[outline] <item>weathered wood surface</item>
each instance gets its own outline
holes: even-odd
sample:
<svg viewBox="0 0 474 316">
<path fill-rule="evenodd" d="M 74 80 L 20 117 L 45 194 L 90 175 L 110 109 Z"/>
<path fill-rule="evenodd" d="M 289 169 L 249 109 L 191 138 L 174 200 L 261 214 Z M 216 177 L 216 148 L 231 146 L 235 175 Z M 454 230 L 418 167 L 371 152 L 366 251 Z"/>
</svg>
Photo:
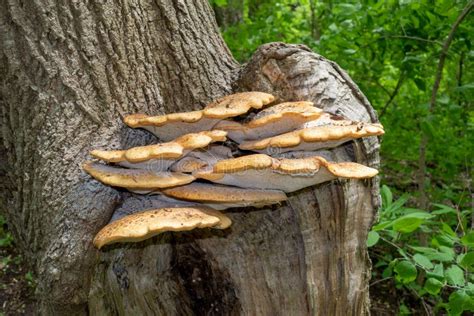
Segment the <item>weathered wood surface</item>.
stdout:
<svg viewBox="0 0 474 316">
<path fill-rule="evenodd" d="M 374 112 L 357 87 L 338 66 L 302 47 L 275 43 L 262 46 L 242 70 L 233 59 L 219 35 L 207 1 L 96 1 L 86 4 L 79 1 L 0 1 L 0 106 L 2 119 L 0 161 L 7 161 L 0 169 L 3 209 L 18 244 L 38 274 L 42 314 L 48 315 L 76 314 L 109 315 L 210 315 L 360 315 L 368 312 L 368 293 L 369 267 L 365 239 L 379 202 L 376 181 L 335 181 L 292 194 L 289 203 L 276 208 L 233 210 L 229 213 L 234 223 L 229 231 L 204 230 L 187 233 L 168 233 L 137 244 L 110 246 L 99 252 L 92 247 L 92 237 L 110 218 L 128 195 L 100 184 L 84 174 L 80 167 L 92 148 L 127 148 L 154 140 L 147 133 L 126 128 L 121 121 L 123 115 L 136 112 L 165 113 L 197 109 L 216 97 L 240 90 L 260 90 L 275 94 L 282 100 L 309 99 L 325 109 L 355 120 L 376 121 Z M 332 150 L 335 159 L 356 161 L 374 167 L 378 167 L 378 139 L 372 138 Z"/>
</svg>

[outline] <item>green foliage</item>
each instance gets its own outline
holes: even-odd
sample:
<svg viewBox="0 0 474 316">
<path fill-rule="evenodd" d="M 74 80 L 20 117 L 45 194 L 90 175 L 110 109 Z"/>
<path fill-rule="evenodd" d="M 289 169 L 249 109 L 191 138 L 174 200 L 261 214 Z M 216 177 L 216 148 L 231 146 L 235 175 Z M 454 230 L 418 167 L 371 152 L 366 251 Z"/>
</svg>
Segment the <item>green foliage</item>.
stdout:
<svg viewBox="0 0 474 316">
<path fill-rule="evenodd" d="M 381 255 L 373 265 L 382 272 L 382 278 L 393 278 L 399 287 L 404 287 L 416 293 L 417 297 L 431 301 L 438 308 L 445 308 L 450 315 L 459 315 L 465 311 L 474 311 L 474 257 L 473 230 L 469 231 L 467 225 L 467 219 L 469 212 L 455 209 L 445 205 L 436 204 L 436 210 L 430 213 L 421 210 L 405 207 L 409 197 L 405 195 L 394 201 L 392 191 L 386 186 L 382 186 L 382 206 L 379 222 L 369 234 L 369 246 L 382 248 Z M 423 245 L 421 241 L 424 237 L 428 241 L 427 245 Z M 453 231 L 452 227 L 456 227 L 457 231 Z M 376 232 L 378 238 L 373 237 Z"/>
<path fill-rule="evenodd" d="M 472 188 L 471 172 L 474 148 L 474 84 L 472 35 L 474 31 L 473 14 L 465 19 L 458 28 L 448 53 L 434 111 L 428 109 L 441 48 L 456 19 L 469 0 L 450 0 L 430 1 L 396 0 L 380 1 L 370 0 L 341 2 L 308 0 L 244 0 L 241 23 L 221 26 L 224 38 L 237 60 L 245 62 L 257 47 L 268 42 L 279 41 L 305 44 L 318 53 L 338 63 L 347 70 L 378 112 L 386 131 L 381 148 L 382 160 L 381 174 L 383 182 L 389 184 L 392 190 L 385 185 L 382 189 L 383 208 L 380 219 L 369 234 L 367 242 L 374 260 L 374 278 L 392 280 L 397 288 L 419 303 L 421 299 L 437 311 L 443 309 L 453 316 L 473 309 L 474 232 L 469 230 L 469 223 L 474 222 L 471 204 Z M 418 169 L 419 149 L 422 132 L 429 137 L 426 158 L 427 181 L 426 186 L 431 202 L 430 209 L 422 210 L 404 206 L 414 205 L 419 191 L 413 184 Z M 410 315 L 410 303 L 401 299 L 399 315 Z"/>
<path fill-rule="evenodd" d="M 349 1 L 341 2 L 306 0 L 301 1 L 291 0 L 245 0 L 240 24 L 222 26 L 223 35 L 234 56 L 240 61 L 245 61 L 257 47 L 267 42 L 280 41 L 305 44 L 322 55 L 337 62 L 346 69 L 375 107 L 386 130 L 382 146 L 383 178 L 397 192 L 410 192 L 416 197 L 417 193 L 412 185 L 418 162 L 421 130 L 429 136 L 426 167 L 429 175 L 426 185 L 433 201 L 449 201 L 453 204 L 468 205 L 470 197 L 465 187 L 470 186 L 469 170 L 472 166 L 471 156 L 474 151 L 474 114 L 471 107 L 474 96 L 474 72 L 470 71 L 474 58 L 472 43 L 474 24 L 469 17 L 459 26 L 448 54 L 435 111 L 429 114 L 428 106 L 441 47 L 455 20 L 468 1 L 441 0 L 437 1 L 393 1 Z M 415 227 L 418 220 L 412 220 Z"/>
</svg>

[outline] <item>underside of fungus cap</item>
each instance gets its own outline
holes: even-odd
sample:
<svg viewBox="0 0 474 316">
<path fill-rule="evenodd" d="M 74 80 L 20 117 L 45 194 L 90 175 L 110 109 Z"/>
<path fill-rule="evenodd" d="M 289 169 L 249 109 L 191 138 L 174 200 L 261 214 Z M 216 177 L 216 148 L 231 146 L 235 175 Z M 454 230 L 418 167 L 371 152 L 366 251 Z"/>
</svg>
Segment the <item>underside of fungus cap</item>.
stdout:
<svg viewBox="0 0 474 316">
<path fill-rule="evenodd" d="M 162 194 L 154 194 L 146 195 L 127 193 L 122 194 L 123 199 L 121 203 L 117 206 L 109 223 L 113 222 L 123 217 L 140 212 L 144 210 L 167 208 L 188 207 L 198 207 L 202 206 L 202 204 L 190 201 L 179 200 L 166 196 Z"/>
<path fill-rule="evenodd" d="M 240 143 L 246 140 L 252 140 L 265 138 L 277 135 L 298 129 L 304 124 L 317 118 L 324 112 L 313 106 L 313 102 L 301 101 L 299 102 L 287 102 L 271 106 L 257 113 L 253 119 L 243 124 L 231 121 L 222 121 L 217 124 L 215 128 L 228 131 L 228 137 L 236 142 Z"/>
<path fill-rule="evenodd" d="M 239 148 L 245 150 L 274 153 L 274 152 L 281 153 L 290 151 L 313 150 L 328 148 L 332 148 L 354 139 L 371 136 L 383 135 L 384 131 L 381 124 L 377 124 L 353 122 L 349 125 L 329 125 L 317 126 L 303 129 L 260 140 L 244 142 L 240 144 Z"/>
<path fill-rule="evenodd" d="M 211 130 L 220 120 L 244 114 L 252 108 L 259 109 L 265 105 L 270 103 L 275 99 L 272 95 L 260 92 L 246 92 L 226 96 L 215 101 L 206 106 L 203 110 L 181 113 L 175 113 L 157 116 L 149 116 L 142 114 L 137 114 L 129 115 L 124 118 L 124 122 L 129 126 L 135 128 L 144 128 L 151 132 L 163 141 L 169 141 L 185 134 Z"/>
<path fill-rule="evenodd" d="M 219 145 L 211 145 L 203 149 L 195 150 L 189 153 L 187 156 L 180 159 L 173 164 L 170 168 L 171 171 L 176 172 L 191 173 L 200 169 L 204 169 L 212 166 L 220 160 L 227 159 L 232 157 L 231 149 L 225 146 Z"/>
<path fill-rule="evenodd" d="M 205 147 L 214 142 L 226 140 L 226 131 L 214 130 L 183 135 L 172 142 L 136 147 L 126 150 L 109 150 L 111 151 L 95 150 L 91 151 L 91 155 L 97 158 L 110 163 L 116 163 L 122 166 L 130 168 L 143 169 L 158 171 L 166 171 L 178 159 L 184 156 L 192 150 Z"/>
<path fill-rule="evenodd" d="M 284 192 L 276 190 L 268 190 L 250 189 L 220 185 L 196 182 L 186 185 L 162 190 L 161 192 L 166 195 L 177 199 L 204 203 L 211 206 L 222 204 L 226 208 L 232 207 L 261 206 L 279 203 L 286 200 L 287 196 Z"/>
<path fill-rule="evenodd" d="M 274 101 L 274 96 L 270 94 L 261 92 L 243 92 L 225 96 L 209 104 L 204 108 L 203 113 L 205 117 L 223 119 L 238 116 L 247 113 L 251 109 L 260 109 L 264 106 Z"/>
<path fill-rule="evenodd" d="M 198 171 L 193 174 L 196 178 L 200 178 L 217 183 L 248 188 L 268 189 L 281 190 L 287 192 L 292 192 L 310 186 L 339 178 L 357 179 L 370 178 L 376 175 L 379 172 L 375 169 L 351 162 L 337 163 L 329 162 L 325 159 L 321 157 L 313 157 L 298 159 L 277 159 L 261 154 L 257 154 L 221 161 L 214 165 L 213 170 Z"/>
<path fill-rule="evenodd" d="M 169 231 L 188 231 L 197 228 L 204 228 L 209 227 L 221 229 L 225 229 L 231 225 L 231 220 L 223 214 L 210 208 L 204 207 L 183 207 L 181 208 L 165 208 L 148 210 L 123 217 L 105 226 L 95 237 L 93 243 L 99 249 L 105 245 L 121 242 L 138 242 L 152 237 L 158 234 Z"/>
<path fill-rule="evenodd" d="M 83 169 L 96 179 L 103 183 L 111 186 L 127 188 L 129 190 L 142 193 L 151 192 L 157 189 L 166 188 L 191 183 L 195 178 L 192 176 L 187 174 L 167 172 L 157 172 L 145 170 L 133 169 L 128 169 L 113 167 L 97 163 L 88 162 L 83 165 Z"/>
</svg>

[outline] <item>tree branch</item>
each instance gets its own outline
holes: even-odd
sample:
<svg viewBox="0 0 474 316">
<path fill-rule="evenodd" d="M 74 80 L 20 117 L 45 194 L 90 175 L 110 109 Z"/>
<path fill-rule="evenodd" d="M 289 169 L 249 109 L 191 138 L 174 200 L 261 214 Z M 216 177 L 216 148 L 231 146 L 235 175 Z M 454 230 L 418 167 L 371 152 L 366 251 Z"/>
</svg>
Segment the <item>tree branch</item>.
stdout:
<svg viewBox="0 0 474 316">
<path fill-rule="evenodd" d="M 405 73 L 402 71 L 397 82 L 396 86 L 393 91 L 389 96 L 389 98 L 382 109 L 379 115 L 379 118 L 381 118 L 385 113 L 387 109 L 390 105 L 398 93 L 402 85 L 405 78 Z"/>
<path fill-rule="evenodd" d="M 447 38 L 444 42 L 440 55 L 435 77 L 435 81 L 432 90 L 430 101 L 429 112 L 433 113 L 442 76 L 443 69 L 448 52 L 450 46 L 454 37 L 455 32 L 460 24 L 471 11 L 474 6 L 474 1 L 470 1 L 463 10 L 452 26 Z M 428 137 L 425 132 L 422 132 L 422 136 L 419 149 L 419 158 L 417 183 L 420 195 L 418 206 L 423 209 L 427 207 L 428 202 L 425 188 L 426 168 L 426 153 L 428 145 Z"/>
<path fill-rule="evenodd" d="M 444 45 L 441 42 L 427 39 L 415 36 L 401 35 L 391 35 L 386 37 L 391 38 L 397 38 L 415 40 L 425 42 L 438 44 L 439 45 Z"/>
</svg>

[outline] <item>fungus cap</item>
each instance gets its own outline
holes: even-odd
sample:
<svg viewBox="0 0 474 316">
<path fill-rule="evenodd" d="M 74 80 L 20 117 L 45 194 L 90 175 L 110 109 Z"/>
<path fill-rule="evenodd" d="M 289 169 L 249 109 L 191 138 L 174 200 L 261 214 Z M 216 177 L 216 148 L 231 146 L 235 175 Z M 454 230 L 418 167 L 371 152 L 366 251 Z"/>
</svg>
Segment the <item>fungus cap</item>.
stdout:
<svg viewBox="0 0 474 316">
<path fill-rule="evenodd" d="M 157 172 L 145 170 L 117 168 L 97 163 L 88 162 L 83 165 L 83 169 L 96 179 L 105 184 L 112 186 L 127 188 L 128 189 L 143 192 L 149 192 L 158 189 L 187 184 L 193 181 L 195 178 L 191 175 L 179 173 L 165 172 Z"/>
<path fill-rule="evenodd" d="M 274 100 L 273 96 L 269 94 L 260 92 L 245 92 L 229 95 L 221 98 L 207 105 L 203 110 L 181 113 L 175 113 L 157 116 L 149 116 L 142 114 L 137 114 L 129 115 L 124 118 L 124 122 L 129 126 L 135 128 L 144 128 L 151 132 L 164 141 L 169 141 L 187 133 L 199 132 L 213 129 L 216 124 L 223 119 L 244 114 L 252 108 L 259 109 Z"/>
<path fill-rule="evenodd" d="M 227 130 L 229 138 L 239 143 L 245 140 L 252 140 L 265 138 L 292 131 L 300 127 L 307 122 L 315 119 L 322 115 L 323 111 L 313 106 L 313 102 L 302 101 L 297 102 L 286 102 L 271 106 L 257 113 L 253 119 L 243 124 L 237 122 L 224 120 L 218 123 L 215 128 L 218 129 Z"/>
<path fill-rule="evenodd" d="M 200 178 L 217 183 L 242 187 L 247 188 L 268 189 L 281 190 L 285 192 L 292 192 L 310 186 L 339 178 L 361 179 L 370 178 L 376 175 L 379 172 L 375 169 L 351 162 L 336 163 L 330 162 L 321 157 L 311 157 L 300 159 L 278 159 L 262 154 L 257 154 L 221 161 L 215 164 L 212 170 L 197 171 L 193 174 L 196 178 Z"/>
<path fill-rule="evenodd" d="M 204 207 L 181 207 L 179 208 L 169 208 L 155 209 L 144 211 L 123 217 L 107 225 L 98 232 L 93 241 L 94 245 L 99 249 L 105 245 L 120 242 L 138 242 L 152 237 L 158 234 L 169 231 L 188 231 L 197 228 L 203 228 L 210 227 L 220 229 L 225 229 L 231 225 L 231 220 L 223 214 L 210 208 Z"/>
<path fill-rule="evenodd" d="M 264 106 L 274 101 L 274 96 L 267 93 L 252 91 L 254 92 L 243 92 L 225 96 L 209 104 L 203 109 L 204 116 L 211 118 L 225 119 L 226 118 L 238 116 L 247 113 L 251 108 L 260 109 Z"/>
<path fill-rule="evenodd" d="M 354 139 L 371 136 L 384 135 L 383 125 L 374 123 L 353 122 L 349 125 L 327 125 L 311 127 L 286 133 L 276 136 L 254 141 L 249 141 L 241 143 L 239 148 L 245 150 L 250 150 L 259 152 L 272 151 L 277 151 L 280 153 L 291 151 L 310 150 L 316 150 L 326 148 L 332 148 Z"/>
<path fill-rule="evenodd" d="M 226 139 L 227 132 L 219 130 L 215 130 L 211 131 L 206 131 L 198 133 L 193 133 L 184 135 L 171 142 L 144 146 L 135 147 L 127 150 L 112 150 L 108 151 L 100 150 L 95 150 L 91 151 L 91 155 L 104 161 L 118 163 L 126 161 L 133 163 L 136 163 L 146 161 L 153 159 L 171 159 L 180 158 L 188 152 L 195 149 L 205 147 L 214 142 L 227 140 Z"/>
<path fill-rule="evenodd" d="M 284 192 L 276 190 L 271 190 L 251 189 L 196 182 L 187 185 L 162 190 L 161 192 L 167 196 L 182 200 L 204 203 L 209 203 L 211 207 L 215 205 L 222 205 L 226 208 L 231 207 L 262 206 L 279 203 L 288 199 Z"/>
</svg>

